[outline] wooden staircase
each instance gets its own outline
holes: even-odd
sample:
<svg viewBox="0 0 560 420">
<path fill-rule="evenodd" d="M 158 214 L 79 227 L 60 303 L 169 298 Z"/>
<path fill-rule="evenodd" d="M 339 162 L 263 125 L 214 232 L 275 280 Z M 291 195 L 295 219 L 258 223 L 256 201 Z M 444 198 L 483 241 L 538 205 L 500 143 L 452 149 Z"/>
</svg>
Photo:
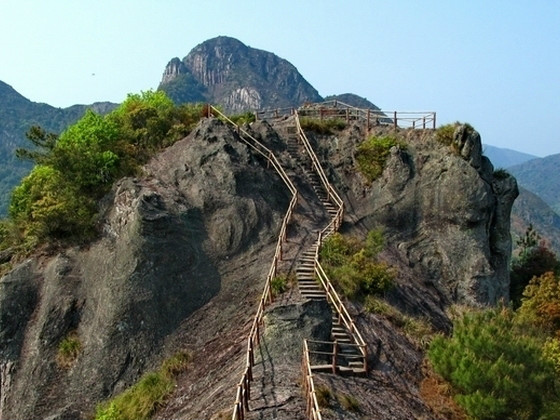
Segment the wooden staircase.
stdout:
<svg viewBox="0 0 560 420">
<path fill-rule="evenodd" d="M 333 347 L 333 351 L 336 355 L 335 363 L 311 366 L 312 370 L 319 371 L 332 371 L 335 364 L 337 372 L 361 375 L 366 374 L 366 369 L 362 360 L 362 355 L 354 343 L 352 336 L 340 319 L 336 310 L 331 303 L 332 317 L 331 338 Z M 309 184 L 325 210 L 329 220 L 337 214 L 338 209 L 329 201 L 329 197 L 323 186 L 319 177 L 312 167 L 310 159 L 302 146 L 295 126 L 289 125 L 284 130 L 287 143 L 287 150 L 292 160 L 296 162 L 302 171 Z M 306 249 L 298 260 L 296 266 L 296 278 L 300 294 L 303 299 L 327 299 L 327 293 L 316 279 L 315 274 L 315 263 L 318 253 L 318 241 Z M 332 225 L 322 234 L 326 237 L 335 232 Z"/>
</svg>

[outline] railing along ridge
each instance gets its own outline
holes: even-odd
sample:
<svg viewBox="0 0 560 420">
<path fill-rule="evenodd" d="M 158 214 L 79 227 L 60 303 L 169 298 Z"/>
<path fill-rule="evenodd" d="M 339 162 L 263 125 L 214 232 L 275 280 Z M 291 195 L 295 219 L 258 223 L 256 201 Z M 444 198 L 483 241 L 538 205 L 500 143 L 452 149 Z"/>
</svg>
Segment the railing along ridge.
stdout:
<svg viewBox="0 0 560 420">
<path fill-rule="evenodd" d="M 276 276 L 277 264 L 282 257 L 282 244 L 286 239 L 286 233 L 287 225 L 292 215 L 297 202 L 297 189 L 285 172 L 273 152 L 261 143 L 245 130 L 235 123 L 216 108 L 210 105 L 208 110 L 223 119 L 226 122 L 236 128 L 238 135 L 247 145 L 267 159 L 285 183 L 292 194 L 292 198 L 282 224 L 278 238 L 275 254 L 266 280 L 265 285 L 256 314 L 254 318 L 248 338 L 245 370 L 237 387 L 236 398 L 232 415 L 232 420 L 244 420 L 250 397 L 250 383 L 253 379 L 252 369 L 254 365 L 254 344 L 259 345 L 262 322 L 265 306 L 267 301 L 272 302 L 271 285 L 271 280 Z"/>
<path fill-rule="evenodd" d="M 354 119 L 359 119 L 366 122 L 368 131 L 374 126 L 379 125 L 393 126 L 395 129 L 400 128 L 424 129 L 429 128 L 436 129 L 436 112 L 432 111 L 411 111 L 383 110 L 376 108 L 360 108 L 350 105 L 338 100 L 331 100 L 318 103 L 311 103 L 305 104 L 297 109 L 302 116 L 316 117 L 321 119 L 332 118 L 342 118 L 347 120 Z M 292 115 L 296 112 L 295 108 L 282 108 L 262 110 L 254 112 L 256 119 L 278 118 Z"/>
</svg>

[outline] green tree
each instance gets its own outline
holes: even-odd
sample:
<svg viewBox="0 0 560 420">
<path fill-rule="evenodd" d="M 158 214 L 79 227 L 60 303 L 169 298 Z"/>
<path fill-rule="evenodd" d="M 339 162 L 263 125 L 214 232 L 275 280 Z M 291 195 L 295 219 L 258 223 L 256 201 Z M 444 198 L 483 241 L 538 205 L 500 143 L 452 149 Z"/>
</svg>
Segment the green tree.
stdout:
<svg viewBox="0 0 560 420">
<path fill-rule="evenodd" d="M 435 338 L 430 345 L 428 356 L 436 372 L 452 383 L 457 392 L 456 399 L 472 419 L 479 420 L 517 419 L 522 420 L 553 418 L 560 416 L 560 396 L 557 390 L 557 378 L 553 363 L 543 355 L 543 346 L 544 340 L 535 329 L 517 320 L 513 311 L 506 309 L 493 309 L 480 312 L 469 313 L 455 322 L 452 337 L 439 336 Z"/>
<path fill-rule="evenodd" d="M 550 334 L 554 334 L 560 337 L 560 277 L 552 272 L 548 272 L 540 276 L 532 278 L 524 291 L 521 305 L 518 311 L 519 316 L 523 319 L 536 325 L 542 328 Z"/>
<path fill-rule="evenodd" d="M 9 211 L 12 219 L 17 225 L 26 241 L 32 244 L 49 237 L 53 238 L 82 237 L 91 232 L 91 219 L 94 213 L 94 203 L 79 193 L 74 186 L 67 182 L 59 171 L 49 166 L 37 165 L 28 176 L 23 179 L 21 184 L 14 189 Z"/>
</svg>

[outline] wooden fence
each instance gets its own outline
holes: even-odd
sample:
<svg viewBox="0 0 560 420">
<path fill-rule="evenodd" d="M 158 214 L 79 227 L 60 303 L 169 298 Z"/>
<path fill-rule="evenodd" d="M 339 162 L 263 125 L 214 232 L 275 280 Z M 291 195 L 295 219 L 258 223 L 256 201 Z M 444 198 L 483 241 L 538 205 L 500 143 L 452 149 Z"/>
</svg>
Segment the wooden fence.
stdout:
<svg viewBox="0 0 560 420">
<path fill-rule="evenodd" d="M 209 106 L 209 112 L 218 117 L 227 123 L 233 126 L 240 137 L 248 146 L 267 159 L 284 182 L 292 194 L 292 198 L 287 211 L 284 217 L 278 238 L 274 257 L 266 279 L 264 289 L 260 299 L 258 308 L 252 324 L 247 343 L 246 362 L 245 369 L 241 379 L 237 386 L 236 399 L 232 415 L 232 420 L 244 420 L 246 411 L 248 410 L 248 403 L 250 396 L 251 381 L 253 380 L 253 368 L 255 361 L 255 347 L 259 345 L 261 333 L 263 328 L 263 317 L 266 304 L 272 302 L 271 281 L 276 275 L 278 262 L 282 259 L 282 246 L 286 239 L 286 230 L 297 202 L 297 190 L 272 151 L 265 146 L 234 122 L 213 106 Z"/>
<path fill-rule="evenodd" d="M 309 354 L 308 340 L 304 340 L 303 346 L 302 369 L 304 392 L 306 399 L 306 415 L 309 420 L 322 420 L 322 418 L 314 384 Z"/>
<path fill-rule="evenodd" d="M 342 119 L 348 122 L 352 120 L 361 120 L 366 122 L 368 132 L 373 126 L 386 125 L 392 126 L 396 129 L 401 128 L 424 129 L 432 128 L 436 129 L 436 113 L 432 111 L 390 111 L 367 108 L 357 108 L 336 100 L 313 104 L 307 104 L 297 109 L 297 111 L 301 117 L 306 117 L 322 119 Z M 277 118 L 289 115 L 293 115 L 296 111 L 294 108 L 279 108 L 255 112 L 256 119 Z"/>
</svg>

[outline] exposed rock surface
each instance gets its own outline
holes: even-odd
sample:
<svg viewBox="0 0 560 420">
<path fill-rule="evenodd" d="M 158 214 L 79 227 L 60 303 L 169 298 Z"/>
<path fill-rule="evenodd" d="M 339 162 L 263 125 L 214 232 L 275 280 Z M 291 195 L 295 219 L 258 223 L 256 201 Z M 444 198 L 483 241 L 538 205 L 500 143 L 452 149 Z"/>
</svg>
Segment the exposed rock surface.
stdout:
<svg viewBox="0 0 560 420">
<path fill-rule="evenodd" d="M 1 389 L 3 418 L 39 418 L 58 413 L 76 418 L 88 415 L 97 402 L 124 389 L 167 356 L 164 344 L 177 334 L 184 320 L 237 282 L 242 294 L 254 295 L 266 273 L 266 266 L 246 263 L 252 259 L 267 256 L 267 247 L 274 246 L 278 228 L 289 197 L 276 178 L 260 164 L 230 130 L 217 120 L 207 120 L 190 136 L 168 149 L 149 164 L 142 179 L 122 179 L 107 199 L 102 238 L 87 249 L 70 249 L 54 257 L 34 258 L 19 266 L 0 280 L 0 327 L 2 380 Z M 83 347 L 79 357 L 68 369 L 56 363 L 57 345 L 72 331 L 76 331 Z M 227 325 L 235 311 L 235 307 L 213 315 L 215 322 Z M 243 276 L 236 271 L 243 265 Z"/>
<path fill-rule="evenodd" d="M 322 99 L 316 90 L 304 79 L 293 65 L 272 53 L 252 48 L 233 38 L 222 36 L 204 42 L 196 47 L 182 60 L 174 57 L 166 66 L 159 89 L 164 90 L 176 103 L 193 102 L 208 102 L 221 104 L 228 112 L 236 113 L 249 110 L 298 106 L 307 101 L 316 102 Z"/>
<path fill-rule="evenodd" d="M 421 280 L 418 289 L 439 296 L 441 307 L 453 302 L 477 305 L 493 305 L 503 299 L 509 299 L 509 258 L 511 254 L 510 215 L 512 204 L 518 193 L 516 181 L 512 176 L 495 177 L 490 161 L 481 154 L 480 135 L 469 126 L 459 126 L 454 133 L 453 147 L 444 146 L 436 141 L 432 131 L 404 130 L 400 134 L 406 145 L 405 149 L 393 148 L 381 177 L 370 185 L 356 169 L 354 153 L 357 143 L 363 139 L 365 133 L 357 125 L 335 138 L 314 138 L 325 163 L 348 204 L 346 230 L 369 229 L 377 226 L 383 228 L 388 238 L 388 253 Z M 395 296 L 395 300 L 408 301 L 404 296 Z M 379 128 L 377 133 L 381 135 L 389 129 Z"/>
<path fill-rule="evenodd" d="M 191 135 L 150 161 L 140 179 L 123 178 L 105 200 L 101 239 L 84 249 L 68 249 L 55 256 L 39 256 L 26 261 L 0 280 L 0 405 L 2 418 L 87 418 L 98 402 L 125 389 L 179 348 L 190 350 L 195 356 L 191 367 L 180 376 L 176 390 L 156 418 L 216 418 L 230 416 L 237 384 L 245 365 L 246 340 L 272 256 L 279 227 L 290 198 L 281 180 L 218 120 L 204 120 Z M 401 131 L 407 149 L 393 148 L 381 178 L 371 184 L 356 170 L 355 150 L 366 134 L 361 126 L 353 125 L 333 136 L 308 135 L 346 204 L 345 231 L 360 235 L 374 227 L 384 228 L 388 242 L 382 258 L 398 268 L 397 286 L 386 298 L 414 318 L 424 318 L 441 330 L 451 326 L 445 310 L 455 302 L 489 306 L 508 296 L 509 212 L 518 189 L 513 177 L 495 178 L 490 162 L 480 155 L 480 135 L 467 127 L 460 127 L 455 133 L 453 150 L 436 142 L 432 131 Z M 335 389 L 345 388 L 371 402 L 361 405 L 367 418 L 446 418 L 432 413 L 421 395 L 423 349 L 380 314 L 368 313 L 359 305 L 349 307 L 368 345 L 371 371 L 367 378 L 340 383 L 338 378 L 322 378 Z M 275 361 L 300 350 L 303 335 L 323 337 L 321 308 L 307 304 L 276 308 L 267 314 L 264 342 Z M 59 342 L 75 330 L 83 346 L 78 358 L 68 367 L 60 367 L 55 359 Z M 253 132 L 285 156 L 279 135 L 265 121 L 253 124 Z M 282 409 L 298 401 L 299 384 L 290 379 L 281 395 L 272 391 L 264 397 L 275 398 Z M 273 367 L 279 376 L 299 373 L 279 362 Z M 268 413 L 263 401 L 260 411 L 253 400 L 254 413 Z M 343 418 L 335 409 L 331 418 Z M 303 239 L 292 236 L 295 246 Z"/>
</svg>

